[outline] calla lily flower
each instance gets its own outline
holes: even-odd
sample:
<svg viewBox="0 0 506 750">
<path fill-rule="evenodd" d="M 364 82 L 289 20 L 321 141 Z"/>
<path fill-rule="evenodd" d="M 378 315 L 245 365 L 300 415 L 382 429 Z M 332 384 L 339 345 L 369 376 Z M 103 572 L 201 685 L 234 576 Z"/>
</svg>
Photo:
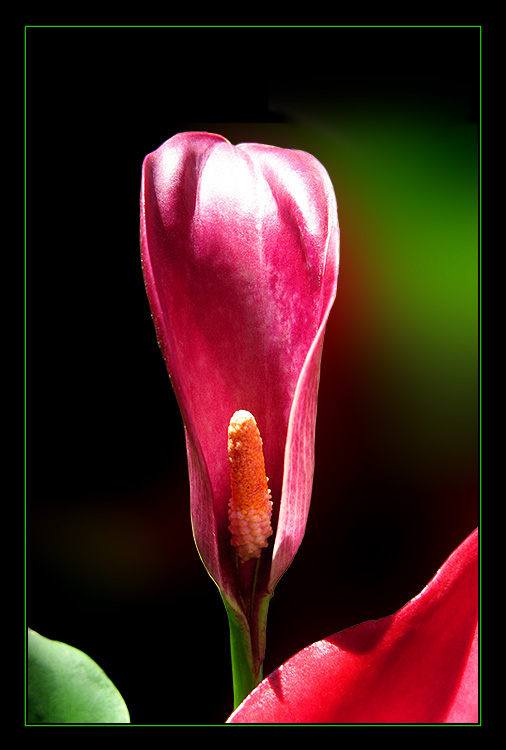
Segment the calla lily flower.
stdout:
<svg viewBox="0 0 506 750">
<path fill-rule="evenodd" d="M 263 681 L 232 714 L 227 723 L 478 723 L 478 534 L 476 529 L 450 556 L 424 590 L 394 615 L 375 621 L 368 621 L 313 644 L 295 655 Z"/>
<path fill-rule="evenodd" d="M 335 197 L 327 172 L 314 157 L 304 152 L 250 143 L 234 146 L 218 134 L 181 132 L 144 159 L 141 198 L 141 252 L 146 289 L 159 342 L 184 421 L 188 457 L 193 535 L 202 561 L 221 592 L 229 616 L 233 666 L 246 659 L 253 675 L 253 683 L 246 678 L 236 694 L 243 698 L 260 678 L 265 646 L 265 618 L 274 587 L 292 561 L 305 531 L 312 487 L 316 407 L 324 329 L 336 293 L 339 233 Z M 250 450 L 240 431 L 251 426 L 261 437 L 251 455 L 262 445 L 265 468 L 257 506 L 259 535 L 251 542 L 231 507 L 231 465 L 235 472 L 241 445 Z M 230 448 L 230 421 L 237 412 L 248 415 L 239 425 L 234 447 Z M 254 463 L 252 476 L 262 475 L 261 466 Z M 240 472 L 254 461 L 247 454 Z"/>
</svg>

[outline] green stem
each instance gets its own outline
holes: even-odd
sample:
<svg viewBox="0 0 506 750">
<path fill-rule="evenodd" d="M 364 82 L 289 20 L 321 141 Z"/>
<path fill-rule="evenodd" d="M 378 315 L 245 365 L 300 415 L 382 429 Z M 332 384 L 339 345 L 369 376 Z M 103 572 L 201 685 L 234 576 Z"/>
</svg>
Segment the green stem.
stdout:
<svg viewBox="0 0 506 750">
<path fill-rule="evenodd" d="M 267 614 L 270 595 L 264 595 L 259 602 L 256 597 L 256 592 L 260 559 L 257 560 L 247 587 L 251 588 L 249 597 L 244 597 L 241 584 L 239 560 L 236 555 L 236 569 L 239 599 L 238 606 L 233 606 L 231 602 L 222 594 L 229 621 L 234 701 L 235 709 L 261 681 L 263 677 L 263 671 L 262 667 L 265 650 L 265 631 Z"/>
<path fill-rule="evenodd" d="M 225 605 L 229 620 L 231 653 L 234 699 L 234 707 L 235 709 L 262 679 L 262 665 L 257 669 L 255 668 L 249 627 L 244 616 L 234 611 L 225 600 Z"/>
</svg>

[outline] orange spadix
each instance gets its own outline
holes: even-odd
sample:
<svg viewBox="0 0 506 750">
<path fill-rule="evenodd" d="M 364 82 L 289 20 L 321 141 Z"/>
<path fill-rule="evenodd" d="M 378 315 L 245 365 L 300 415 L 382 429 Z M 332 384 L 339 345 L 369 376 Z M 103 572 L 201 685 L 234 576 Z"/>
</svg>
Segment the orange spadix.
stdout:
<svg viewBox="0 0 506 750">
<path fill-rule="evenodd" d="M 241 410 L 234 413 L 230 421 L 228 432 L 228 451 L 231 479 L 231 497 L 229 503 L 229 512 L 231 543 L 236 549 L 239 559 L 243 562 L 259 557 L 263 548 L 267 547 L 267 539 L 273 533 L 271 527 L 272 503 L 266 475 L 261 436 L 254 417 L 249 411 Z"/>
</svg>

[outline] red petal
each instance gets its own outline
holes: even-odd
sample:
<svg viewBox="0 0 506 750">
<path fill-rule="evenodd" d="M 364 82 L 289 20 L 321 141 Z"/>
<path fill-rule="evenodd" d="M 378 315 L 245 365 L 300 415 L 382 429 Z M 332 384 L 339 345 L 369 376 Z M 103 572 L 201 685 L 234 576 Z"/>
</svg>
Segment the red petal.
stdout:
<svg viewBox="0 0 506 750">
<path fill-rule="evenodd" d="M 249 695 L 227 721 L 234 723 L 478 723 L 478 665 L 477 646 L 478 612 L 478 534 L 476 529 L 449 558 L 424 590 L 397 613 L 379 620 L 366 622 L 313 644 L 297 654 L 268 677 Z"/>
</svg>

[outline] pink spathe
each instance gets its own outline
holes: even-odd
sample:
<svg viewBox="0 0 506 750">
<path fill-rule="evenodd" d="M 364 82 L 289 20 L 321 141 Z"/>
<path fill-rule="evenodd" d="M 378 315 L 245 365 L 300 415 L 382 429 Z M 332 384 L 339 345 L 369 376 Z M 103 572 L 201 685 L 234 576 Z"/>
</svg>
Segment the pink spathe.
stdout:
<svg viewBox="0 0 506 750">
<path fill-rule="evenodd" d="M 317 159 L 304 152 L 251 143 L 234 146 L 221 136 L 208 133 L 178 133 L 144 160 L 141 202 L 141 244 L 144 279 L 159 342 L 185 424 L 190 481 L 192 522 L 196 545 L 208 571 L 233 609 L 240 610 L 234 549 L 230 542 L 228 511 L 230 480 L 227 452 L 227 431 L 230 418 L 239 409 L 253 413 L 262 436 L 266 470 L 272 495 L 274 535 L 261 556 L 255 595 L 259 602 L 269 596 L 295 554 L 305 530 L 312 487 L 317 396 L 324 329 L 336 293 L 339 237 L 336 201 L 329 176 Z"/>
</svg>

